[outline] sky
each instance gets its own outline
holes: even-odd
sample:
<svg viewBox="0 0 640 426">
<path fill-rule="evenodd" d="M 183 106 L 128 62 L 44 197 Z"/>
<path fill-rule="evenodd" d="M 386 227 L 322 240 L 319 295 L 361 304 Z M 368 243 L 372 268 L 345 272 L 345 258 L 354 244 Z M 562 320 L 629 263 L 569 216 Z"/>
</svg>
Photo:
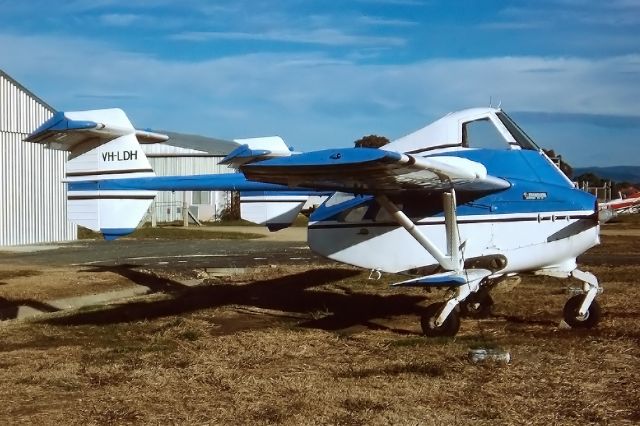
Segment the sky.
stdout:
<svg viewBox="0 0 640 426">
<path fill-rule="evenodd" d="M 573 166 L 640 165 L 640 0 L 482 0 L 439 1 L 435 0 L 182 0 L 74 0 L 54 2 L 42 0 L 0 0 L 0 68 L 58 110 L 77 110 L 121 107 L 138 128 L 162 129 L 228 139 L 280 135 L 298 151 L 348 146 L 363 135 L 376 134 L 395 139 L 418 129 L 452 110 L 500 104 L 540 146 L 553 149 Z"/>
</svg>

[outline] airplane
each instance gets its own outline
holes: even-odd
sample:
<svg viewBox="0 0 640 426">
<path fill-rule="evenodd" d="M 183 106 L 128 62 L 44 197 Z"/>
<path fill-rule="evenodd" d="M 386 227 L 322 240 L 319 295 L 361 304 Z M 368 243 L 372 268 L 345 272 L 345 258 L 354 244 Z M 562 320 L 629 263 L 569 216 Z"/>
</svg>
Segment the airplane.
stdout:
<svg viewBox="0 0 640 426">
<path fill-rule="evenodd" d="M 563 309 L 563 318 L 572 328 L 592 328 L 598 324 L 602 311 L 595 297 L 603 290 L 594 274 L 578 269 L 576 257 L 599 243 L 598 203 L 594 196 L 578 189 L 501 108 L 473 108 L 449 114 L 419 130 L 379 148 L 337 148 L 294 154 L 279 137 L 247 139 L 222 161 L 240 170 L 232 174 L 185 176 L 156 176 L 139 144 L 165 141 L 165 135 L 135 129 L 122 109 L 57 113 L 24 140 L 44 144 L 50 148 L 70 151 L 65 173 L 68 187 L 67 217 L 74 223 L 102 233 L 107 240 L 129 234 L 136 228 L 159 190 L 233 190 L 272 194 L 333 194 L 309 216 L 308 244 L 312 251 L 336 261 L 379 272 L 407 274 L 412 277 L 392 286 L 449 289 L 445 300 L 427 306 L 419 322 L 425 336 L 454 336 L 459 332 L 461 314 L 486 316 L 494 303 L 489 292 L 500 282 L 528 273 L 581 280 L 581 293 L 569 298 Z M 293 217 L 278 209 L 264 219 L 276 227 L 285 226 Z M 489 146 L 476 137 L 475 125 L 488 126 L 495 134 Z M 256 203 L 268 211 L 268 198 Z"/>
<path fill-rule="evenodd" d="M 640 207 L 640 192 L 633 192 L 625 196 L 621 193 L 619 193 L 619 198 L 598 204 L 601 211 L 601 218 L 605 212 L 608 221 L 609 220 L 619 215 L 639 213 Z"/>
</svg>

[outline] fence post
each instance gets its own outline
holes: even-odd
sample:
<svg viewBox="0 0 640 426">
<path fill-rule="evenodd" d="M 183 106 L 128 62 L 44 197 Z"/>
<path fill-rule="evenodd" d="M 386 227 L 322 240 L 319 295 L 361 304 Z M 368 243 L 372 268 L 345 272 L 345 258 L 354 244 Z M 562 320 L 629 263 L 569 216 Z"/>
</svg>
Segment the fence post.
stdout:
<svg viewBox="0 0 640 426">
<path fill-rule="evenodd" d="M 157 227 L 157 208 L 155 198 L 152 202 L 151 207 L 151 225 L 153 228 Z"/>
<path fill-rule="evenodd" d="M 187 191 L 183 191 L 182 215 L 183 217 L 183 225 L 184 227 L 188 227 L 188 212 L 187 195 Z"/>
</svg>

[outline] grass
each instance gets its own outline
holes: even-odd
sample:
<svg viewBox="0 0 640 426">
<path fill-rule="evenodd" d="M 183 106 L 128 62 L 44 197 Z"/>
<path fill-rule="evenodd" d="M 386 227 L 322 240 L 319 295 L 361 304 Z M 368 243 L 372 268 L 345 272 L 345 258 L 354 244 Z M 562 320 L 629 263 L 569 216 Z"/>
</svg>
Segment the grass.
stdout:
<svg viewBox="0 0 640 426">
<path fill-rule="evenodd" d="M 255 239 L 265 237 L 263 235 L 255 233 L 236 232 L 228 231 L 210 231 L 204 232 L 195 228 L 184 228 L 172 225 L 152 228 L 146 226 L 137 229 L 132 233 L 125 237 L 135 239 L 162 239 L 185 240 L 201 239 L 212 240 L 221 239 L 236 240 Z M 78 227 L 78 239 L 101 239 L 102 235 L 82 227 Z"/>
<path fill-rule="evenodd" d="M 241 219 L 237 220 L 223 220 L 219 221 L 203 222 L 204 225 L 209 226 L 261 226 L 251 222 Z M 306 227 L 309 221 L 308 217 L 303 214 L 299 214 L 294 221 L 291 226 L 298 227 Z M 181 221 L 178 225 L 182 225 Z"/>
<path fill-rule="evenodd" d="M 0 329 L 0 400 L 0 420 L 7 424 L 357 424 L 635 424 L 640 423 L 640 289 L 636 284 L 640 263 L 629 255 L 640 255 L 640 245 L 628 237 L 607 237 L 594 252 L 594 262 L 582 266 L 600 277 L 606 291 L 598 298 L 603 307 L 603 320 L 596 330 L 569 330 L 558 327 L 569 281 L 540 277 L 528 277 L 512 292 L 494 292 L 495 314 L 487 320 L 463 320 L 460 334 L 455 338 L 429 339 L 421 336 L 417 318 L 423 306 L 441 296 L 387 288 L 398 277 L 386 276 L 380 281 L 367 280 L 367 273 L 351 269 L 315 266 L 263 268 L 244 276 L 223 278 L 161 298 L 56 316 L 55 320 L 5 323 Z M 492 363 L 472 364 L 467 358 L 470 347 L 508 348 L 513 360 L 508 366 Z M 614 266 L 600 261 L 628 256 Z"/>
<path fill-rule="evenodd" d="M 6 279 L 5 280 L 23 277 L 30 277 L 37 276 L 43 273 L 39 271 L 29 270 L 18 270 L 12 270 L 8 271 L 0 270 L 0 280 Z"/>
<path fill-rule="evenodd" d="M 640 228 L 640 214 L 625 214 L 617 216 L 610 221 L 603 225 L 603 229 L 636 229 Z"/>
</svg>

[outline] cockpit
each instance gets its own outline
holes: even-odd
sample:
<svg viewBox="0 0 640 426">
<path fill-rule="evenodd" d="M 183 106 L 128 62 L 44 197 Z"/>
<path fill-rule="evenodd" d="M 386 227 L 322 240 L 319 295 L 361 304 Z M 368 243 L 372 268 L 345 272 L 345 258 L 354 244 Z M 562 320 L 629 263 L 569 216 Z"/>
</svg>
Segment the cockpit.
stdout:
<svg viewBox="0 0 640 426">
<path fill-rule="evenodd" d="M 382 149 L 397 151 L 414 154 L 423 153 L 432 153 L 466 148 L 473 149 L 519 149 L 540 151 L 540 149 L 526 133 L 501 109 L 489 108 L 473 108 L 449 114 L 442 118 L 419 130 L 385 145 Z"/>
</svg>

